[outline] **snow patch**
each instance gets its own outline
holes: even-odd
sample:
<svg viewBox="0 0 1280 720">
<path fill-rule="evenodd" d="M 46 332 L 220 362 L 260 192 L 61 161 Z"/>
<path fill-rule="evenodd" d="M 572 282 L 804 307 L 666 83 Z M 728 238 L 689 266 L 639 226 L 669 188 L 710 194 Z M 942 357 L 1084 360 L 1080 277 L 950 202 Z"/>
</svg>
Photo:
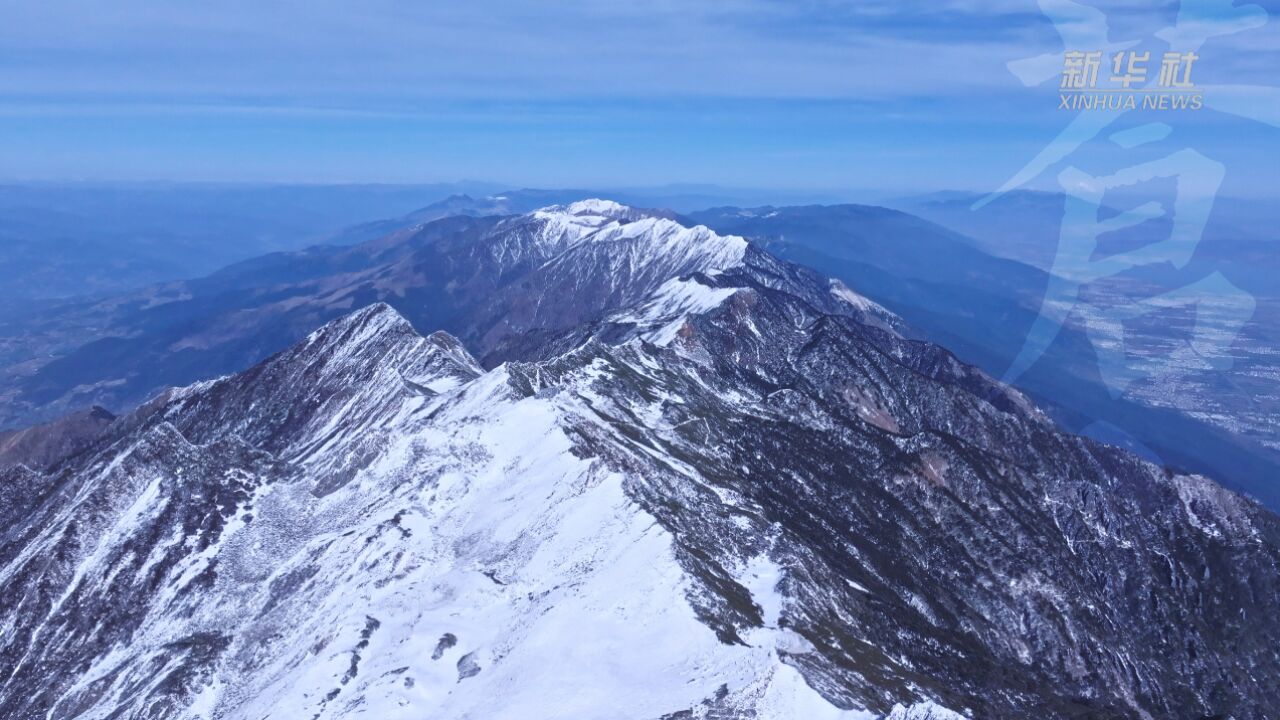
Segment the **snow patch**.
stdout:
<svg viewBox="0 0 1280 720">
<path fill-rule="evenodd" d="M 668 281 L 658 288 L 650 299 L 633 311 L 629 311 L 613 317 L 612 322 L 630 323 L 649 330 L 641 335 L 649 341 L 664 346 L 673 341 L 688 315 L 706 312 L 719 306 L 727 299 L 736 293 L 741 288 L 712 288 L 693 279 L 674 278 Z"/>
<path fill-rule="evenodd" d="M 856 310 L 863 316 L 862 320 L 866 323 L 898 335 L 895 325 L 901 325 L 901 319 L 891 311 L 866 297 L 853 291 L 841 281 L 832 278 L 829 283 L 831 294 Z"/>
<path fill-rule="evenodd" d="M 968 720 L 963 715 L 929 701 L 908 706 L 897 704 L 883 720 Z"/>
<path fill-rule="evenodd" d="M 614 201 L 602 199 L 586 199 L 569 204 L 564 211 L 572 215 L 591 215 L 607 217 L 616 217 L 629 213 L 631 209 Z"/>
</svg>

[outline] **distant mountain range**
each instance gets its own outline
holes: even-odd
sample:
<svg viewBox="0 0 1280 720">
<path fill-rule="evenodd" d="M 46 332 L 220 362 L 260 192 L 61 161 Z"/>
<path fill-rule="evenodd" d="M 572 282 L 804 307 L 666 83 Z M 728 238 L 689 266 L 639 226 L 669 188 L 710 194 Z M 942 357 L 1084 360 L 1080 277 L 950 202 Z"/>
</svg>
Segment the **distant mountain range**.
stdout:
<svg viewBox="0 0 1280 720">
<path fill-rule="evenodd" d="M 884 201 L 886 205 L 925 218 L 962 234 L 973 246 L 995 256 L 1016 260 L 1046 270 L 1051 270 L 1063 228 L 1065 195 L 1059 192 L 1023 191 L 1008 192 L 983 205 L 983 194 L 967 192 L 943 192 Z M 1280 222 L 1280 212 L 1271 201 L 1225 197 L 1215 198 L 1199 242 L 1197 262 L 1222 268 L 1235 281 L 1255 292 L 1280 296 L 1280 283 L 1273 271 L 1280 266 L 1280 253 L 1275 252 L 1275 229 Z M 1156 242 L 1168 236 L 1170 225 L 1168 215 L 1123 231 L 1108 233 L 1108 242 L 1118 249 Z M 1102 216 L 1113 215 L 1151 198 L 1110 197 L 1100 211 Z M 1262 272 L 1262 267 L 1270 267 L 1272 271 Z"/>
<path fill-rule="evenodd" d="M 348 228 L 333 238 L 329 244 L 352 245 L 377 239 L 447 217 L 458 215 L 474 217 L 498 216 L 524 214 L 540 208 L 558 204 L 566 204 L 595 195 L 592 191 L 578 190 L 530 190 L 529 189 L 476 197 L 463 194 L 453 195 L 401 216 L 358 225 Z"/>
<path fill-rule="evenodd" d="M 0 668 L 0 717 L 524 718 L 909 720 L 1265 717 L 1280 701 L 1280 589 L 1280 517 L 1205 478 L 1146 462 L 1122 450 L 1063 432 L 1025 396 L 925 340 L 901 318 L 838 280 L 784 260 L 743 238 L 610 201 L 588 200 L 509 217 L 449 217 L 368 244 L 262 258 L 206 279 L 74 311 L 111 319 L 121 336 L 65 355 L 61 391 L 138 398 L 149 381 L 207 378 L 161 394 L 33 467 L 27 462 L 0 467 Z M 829 212 L 899 222 L 877 210 L 838 209 Z M 243 370 L 210 379 L 217 362 Z"/>
</svg>

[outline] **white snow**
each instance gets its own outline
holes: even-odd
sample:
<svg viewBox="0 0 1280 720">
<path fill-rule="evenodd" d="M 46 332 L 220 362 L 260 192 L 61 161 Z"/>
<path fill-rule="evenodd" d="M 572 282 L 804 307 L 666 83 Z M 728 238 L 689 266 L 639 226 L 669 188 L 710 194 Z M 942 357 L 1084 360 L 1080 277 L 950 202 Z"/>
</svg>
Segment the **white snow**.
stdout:
<svg viewBox="0 0 1280 720">
<path fill-rule="evenodd" d="M 671 538 L 624 495 L 620 475 L 602 473 L 568 453 L 568 441 L 555 425 L 560 411 L 547 401 L 531 399 L 512 404 L 462 433 L 483 450 L 482 466 L 443 475 L 435 488 L 435 502 L 408 527 L 431 544 L 416 572 L 372 597 L 374 607 L 349 613 L 376 615 L 383 624 L 374 637 L 399 640 L 369 645 L 369 678 L 407 664 L 415 686 L 362 684 L 370 715 L 379 718 L 444 717 L 522 718 L 541 717 L 652 717 L 696 704 L 728 679 L 743 687 L 774 659 L 758 649 L 727 653 L 711 631 L 697 621 L 684 599 L 686 581 L 671 553 Z M 492 401 L 494 388 L 481 383 L 454 411 L 465 414 Z M 456 634 L 459 644 L 437 662 L 426 656 L 444 632 Z M 455 663 L 466 653 L 479 658 L 480 673 L 459 682 Z"/>
<path fill-rule="evenodd" d="M 587 199 L 572 203 L 565 208 L 566 212 L 573 215 L 591 215 L 607 217 L 614 217 L 627 213 L 630 209 L 614 201 L 601 199 Z"/>
<path fill-rule="evenodd" d="M 713 288 L 691 279 L 674 278 L 666 282 L 644 303 L 634 310 L 622 313 L 611 318 L 614 322 L 635 324 L 640 327 L 651 328 L 643 337 L 659 345 L 667 345 L 673 340 L 687 316 L 706 312 L 719 306 L 727 299 L 738 292 L 740 288 Z"/>
<path fill-rule="evenodd" d="M 461 379 L 453 376 L 444 376 L 428 381 L 424 386 L 437 393 L 444 393 L 457 387 L 461 384 Z"/>
<path fill-rule="evenodd" d="M 735 236 L 722 236 L 701 225 L 688 228 L 668 218 L 641 215 L 638 211 L 608 200 L 589 199 L 562 206 L 552 206 L 535 211 L 528 216 L 534 222 L 533 241 L 544 261 L 583 243 L 615 243 L 628 240 L 644 240 L 645 251 L 637 260 L 642 263 L 659 262 L 665 267 L 682 267 L 684 272 L 697 269 L 704 272 L 727 269 L 741 264 L 748 244 L 745 239 Z M 529 222 L 524 218 L 516 218 L 515 223 Z"/>
<path fill-rule="evenodd" d="M 833 278 L 830 282 L 830 290 L 831 294 L 851 306 L 863 315 L 863 319 L 870 324 L 896 334 L 897 330 L 893 327 L 901 322 L 897 315 L 866 297 L 853 291 L 842 282 Z"/>
<path fill-rule="evenodd" d="M 885 720 L 967 720 L 965 717 L 946 708 L 929 701 L 909 706 L 895 705 Z"/>
</svg>

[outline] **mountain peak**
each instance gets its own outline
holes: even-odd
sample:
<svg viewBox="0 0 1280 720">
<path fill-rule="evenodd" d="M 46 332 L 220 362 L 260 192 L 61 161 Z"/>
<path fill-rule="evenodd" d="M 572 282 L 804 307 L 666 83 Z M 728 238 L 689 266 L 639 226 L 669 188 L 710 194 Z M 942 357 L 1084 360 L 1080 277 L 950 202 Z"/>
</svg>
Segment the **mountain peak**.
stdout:
<svg viewBox="0 0 1280 720">
<path fill-rule="evenodd" d="M 382 301 L 378 301 L 358 309 L 330 323 L 331 325 L 343 323 L 344 321 L 355 322 L 375 322 L 383 324 L 408 324 L 407 320 L 391 305 Z"/>
<path fill-rule="evenodd" d="M 346 436 L 355 445 L 371 442 L 382 422 L 406 408 L 466 383 L 483 373 L 479 365 L 456 339 L 440 331 L 424 339 L 401 314 L 386 303 L 374 303 L 326 324 L 299 343 L 244 372 L 175 391 L 164 414 L 188 439 L 202 444 L 233 435 L 276 453 L 291 446 L 304 455 L 339 442 L 331 434 L 331 427 L 360 428 Z M 316 485 L 318 495 L 331 490 L 349 479 L 344 468 L 324 474 Z M 270 407 L 276 410 L 262 414 L 257 407 Z"/>
<path fill-rule="evenodd" d="M 614 223 L 622 223 L 653 216 L 657 213 L 627 206 L 611 200 L 590 198 L 566 204 L 558 204 L 546 206 L 534 211 L 527 216 L 535 220 L 550 221 L 554 224 L 564 225 L 581 228 L 587 233 Z"/>
<path fill-rule="evenodd" d="M 318 345 L 332 346 L 339 345 L 364 345 L 378 337 L 421 338 L 409 321 L 391 306 L 384 302 L 376 302 L 333 320 L 313 332 L 307 337 L 302 346 L 308 348 Z"/>
<path fill-rule="evenodd" d="M 394 372 L 406 382 L 435 389 L 436 382 L 442 378 L 451 378 L 446 384 L 451 386 L 481 374 L 482 370 L 461 341 L 441 329 L 424 338 L 403 315 L 386 302 L 376 302 L 327 323 L 304 340 L 267 363 L 303 368 L 315 378 L 333 377 L 335 381 L 347 382 L 356 377 L 371 377 L 384 371 Z"/>
<path fill-rule="evenodd" d="M 634 209 L 611 200 L 592 198 L 575 202 L 563 207 L 570 214 L 579 216 L 586 215 L 592 215 L 608 217 L 619 217 L 634 212 Z"/>
<path fill-rule="evenodd" d="M 587 242 L 611 242 L 621 240 L 649 240 L 656 246 L 670 250 L 681 245 L 696 249 L 698 253 L 709 251 L 721 256 L 718 260 L 734 265 L 740 263 L 747 244 L 744 238 L 728 235 L 720 235 L 703 225 L 691 225 L 678 221 L 669 212 L 631 207 L 611 200 L 597 199 L 585 199 L 565 205 L 553 205 L 534 212 L 530 216 L 537 220 L 548 221 L 548 229 L 568 247 Z M 571 228 L 577 232 L 565 232 L 565 228 Z"/>
<path fill-rule="evenodd" d="M 741 238 L 717 235 L 705 226 L 687 227 L 665 211 L 630 207 L 610 200 L 586 199 L 563 205 L 551 205 L 522 216 L 510 218 L 494 230 L 499 259 L 508 266 L 531 260 L 538 264 L 550 261 L 560 255 L 594 245 L 613 244 L 623 241 L 636 247 L 630 250 L 612 245 L 605 250 L 615 261 L 624 261 L 631 266 L 643 265 L 671 254 L 684 258 L 707 255 L 708 259 L 698 270 L 722 269 L 740 262 L 747 243 Z"/>
</svg>

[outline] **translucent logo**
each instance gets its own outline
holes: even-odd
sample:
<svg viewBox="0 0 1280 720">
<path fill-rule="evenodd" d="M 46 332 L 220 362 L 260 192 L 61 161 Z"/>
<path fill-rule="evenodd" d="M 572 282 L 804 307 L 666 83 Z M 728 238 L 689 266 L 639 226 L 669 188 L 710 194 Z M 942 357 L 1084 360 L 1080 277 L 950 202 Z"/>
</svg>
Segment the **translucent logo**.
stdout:
<svg viewBox="0 0 1280 720">
<path fill-rule="evenodd" d="M 1159 159 L 1142 161 L 1099 177 L 1071 165 L 1060 171 L 1056 179 L 1065 196 L 1064 214 L 1050 280 L 1039 314 L 1023 346 L 1003 378 L 1012 384 L 1043 356 L 1073 311 L 1081 319 L 1097 355 L 1101 377 L 1114 397 L 1119 397 L 1134 381 L 1195 369 L 1227 369 L 1232 361 L 1228 348 L 1255 310 L 1255 300 L 1216 271 L 1179 287 L 1115 305 L 1098 305 L 1082 298 L 1081 287 L 1145 266 L 1165 263 L 1179 270 L 1187 266 L 1203 236 L 1204 229 L 1226 171 L 1223 164 L 1188 146 Z M 1181 107 L 1197 109 L 1202 105 L 1280 126 L 1280 95 L 1275 88 L 1250 86 L 1199 86 L 1192 75 L 1206 39 L 1262 26 L 1268 15 L 1255 5 L 1235 6 L 1228 0 L 1183 0 L 1175 24 L 1153 34 L 1168 45 L 1156 67 L 1152 50 L 1138 50 L 1141 40 L 1113 42 L 1105 13 L 1069 0 L 1040 0 L 1040 8 L 1052 20 L 1067 49 L 1064 53 L 1009 62 L 1010 71 L 1029 87 L 1058 79 L 1060 109 L 1063 96 L 1077 98 L 1106 88 L 1134 102 L 1105 102 L 1082 107 L 1069 124 L 1002 187 L 974 204 L 975 210 L 1036 178 L 1108 129 L 1118 118 L 1145 107 L 1139 95 L 1194 97 Z M 1173 307 L 1194 308 L 1196 318 L 1189 341 L 1159 357 L 1135 357 L 1126 350 L 1124 323 Z M 1171 221 L 1168 237 L 1134 250 L 1107 255 L 1100 251 L 1100 237 L 1162 216 Z M 1153 201 L 1104 219 L 1104 198 L 1113 191 L 1140 192 L 1146 182 L 1159 179 L 1171 180 L 1176 194 L 1168 207 Z M 1174 128 L 1161 121 L 1114 132 L 1106 138 L 1120 149 L 1128 150 L 1170 138 Z M 1162 109 L 1148 102 L 1145 109 Z"/>
</svg>

